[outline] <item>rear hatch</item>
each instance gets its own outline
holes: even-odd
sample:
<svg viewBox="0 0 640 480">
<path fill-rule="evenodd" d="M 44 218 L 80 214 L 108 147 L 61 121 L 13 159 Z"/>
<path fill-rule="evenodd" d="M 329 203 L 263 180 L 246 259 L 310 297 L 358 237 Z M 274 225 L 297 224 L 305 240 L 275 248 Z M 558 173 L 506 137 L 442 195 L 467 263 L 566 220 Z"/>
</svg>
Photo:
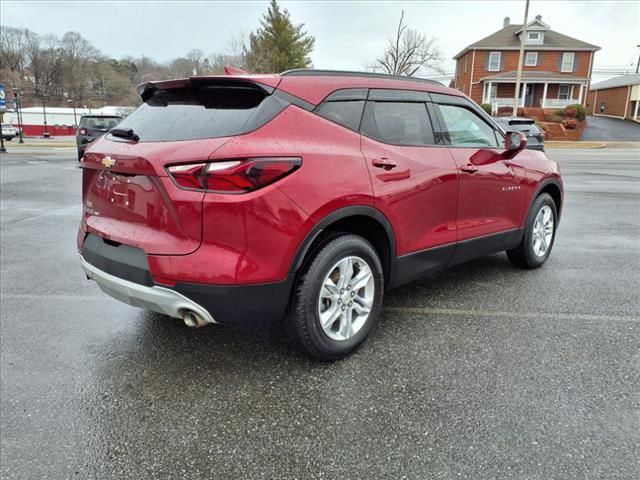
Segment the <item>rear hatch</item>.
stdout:
<svg viewBox="0 0 640 480">
<path fill-rule="evenodd" d="M 218 81 L 212 82 L 196 82 L 189 80 L 161 83 L 145 88 L 142 93 L 145 102 L 112 131 L 90 147 L 83 157 L 83 232 L 96 234 L 112 243 L 130 245 L 150 254 L 178 255 L 192 253 L 200 246 L 202 235 L 202 202 L 206 192 L 196 189 L 178 188 L 165 169 L 167 165 L 196 163 L 205 161 L 232 136 L 243 134 L 260 126 L 279 111 L 269 100 L 273 89 L 245 81 Z"/>
<path fill-rule="evenodd" d="M 529 147 L 538 146 L 544 143 L 544 133 L 535 123 L 535 121 L 526 119 L 514 119 L 509 121 L 509 129 L 513 131 L 520 131 L 524 133 L 527 138 L 527 143 Z"/>
</svg>

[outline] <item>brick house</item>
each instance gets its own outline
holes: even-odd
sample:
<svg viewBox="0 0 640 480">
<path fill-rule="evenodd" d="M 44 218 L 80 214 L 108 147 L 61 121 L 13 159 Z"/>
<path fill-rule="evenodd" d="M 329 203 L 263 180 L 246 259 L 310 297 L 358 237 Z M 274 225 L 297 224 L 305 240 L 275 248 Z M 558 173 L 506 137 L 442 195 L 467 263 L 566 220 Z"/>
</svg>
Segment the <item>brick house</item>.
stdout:
<svg viewBox="0 0 640 480">
<path fill-rule="evenodd" d="M 587 99 L 587 113 L 599 116 L 607 116 L 640 121 L 640 74 L 636 73 L 615 77 L 605 81 L 592 85 L 589 91 Z"/>
<path fill-rule="evenodd" d="M 520 93 L 520 106 L 542 108 L 560 108 L 573 103 L 585 104 L 593 66 L 594 53 L 601 48 L 554 31 L 537 16 L 527 27 Z M 491 35 L 468 46 L 455 56 L 456 64 L 456 75 L 453 83 L 454 87 L 470 96 L 476 103 L 490 103 L 495 111 L 501 106 L 513 106 L 520 42 L 523 25 L 510 25 L 510 18 L 506 17 L 502 28 Z"/>
</svg>

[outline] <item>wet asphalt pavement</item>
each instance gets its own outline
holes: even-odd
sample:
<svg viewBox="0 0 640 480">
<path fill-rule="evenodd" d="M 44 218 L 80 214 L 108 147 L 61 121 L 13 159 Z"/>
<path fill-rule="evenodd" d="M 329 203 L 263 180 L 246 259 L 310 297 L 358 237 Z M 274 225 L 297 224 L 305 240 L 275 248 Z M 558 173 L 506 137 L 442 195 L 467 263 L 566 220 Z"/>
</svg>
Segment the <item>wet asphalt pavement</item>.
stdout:
<svg viewBox="0 0 640 480">
<path fill-rule="evenodd" d="M 177 321 L 138 310 L 110 299 L 82 275 L 74 246 L 80 211 L 80 174 L 71 149 L 35 149 L 4 155 L 0 161 L 1 196 L 1 447 L 0 476 L 4 479 L 196 479 L 344 478 L 349 479 L 638 479 L 640 468 L 640 150 L 553 150 L 549 155 L 561 163 L 568 196 L 554 252 L 543 269 L 527 272 L 512 268 L 503 253 L 469 263 L 388 293 L 381 321 L 366 344 L 349 359 L 331 364 L 317 364 L 290 350 L 278 329 L 242 330 L 215 325 L 192 331 Z"/>
</svg>

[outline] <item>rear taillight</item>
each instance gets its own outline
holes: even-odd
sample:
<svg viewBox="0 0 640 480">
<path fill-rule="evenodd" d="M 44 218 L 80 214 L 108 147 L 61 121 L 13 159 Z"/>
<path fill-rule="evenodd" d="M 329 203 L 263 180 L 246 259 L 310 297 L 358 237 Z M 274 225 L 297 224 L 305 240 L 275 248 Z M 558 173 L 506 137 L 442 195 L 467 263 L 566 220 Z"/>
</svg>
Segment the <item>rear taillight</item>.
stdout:
<svg viewBox="0 0 640 480">
<path fill-rule="evenodd" d="M 79 131 L 79 135 L 86 136 L 88 133 L 87 129 L 85 128 L 80 128 Z"/>
<path fill-rule="evenodd" d="M 246 193 L 266 186 L 288 175 L 298 169 L 301 164 L 301 159 L 297 157 L 268 157 L 266 158 L 232 159 L 205 163 L 174 165 L 166 167 L 168 172 L 178 186 L 183 188 L 203 190 L 225 193 Z"/>
</svg>

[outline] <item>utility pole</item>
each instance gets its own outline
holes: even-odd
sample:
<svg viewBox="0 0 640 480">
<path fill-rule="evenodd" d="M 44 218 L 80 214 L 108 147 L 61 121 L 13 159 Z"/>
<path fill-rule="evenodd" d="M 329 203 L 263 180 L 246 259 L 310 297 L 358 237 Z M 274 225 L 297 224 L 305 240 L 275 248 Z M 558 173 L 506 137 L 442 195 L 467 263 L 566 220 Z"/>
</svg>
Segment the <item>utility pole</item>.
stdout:
<svg viewBox="0 0 640 480">
<path fill-rule="evenodd" d="M 20 93 L 18 88 L 13 88 L 14 98 L 15 100 L 17 120 L 18 120 L 19 136 L 19 143 L 24 144 L 23 135 L 23 125 L 20 108 L 20 102 L 19 97 Z"/>
<path fill-rule="evenodd" d="M 517 111 L 519 102 L 520 94 L 520 88 L 524 56 L 524 52 L 527 33 L 528 16 L 529 6 L 529 0 L 525 0 L 525 7 L 524 22 L 522 31 L 520 35 L 520 44 L 519 57 L 516 80 L 514 99 L 514 103 L 513 107 L 512 116 L 517 116 Z M 526 96 L 526 91 L 522 93 Z"/>
<path fill-rule="evenodd" d="M 44 139 L 49 137 L 49 133 L 47 127 L 46 109 L 45 102 L 45 94 L 43 91 L 42 96 L 43 113 L 44 119 L 44 130 L 43 135 Z"/>
<path fill-rule="evenodd" d="M 640 69 L 640 51 L 639 54 L 636 69 L 636 74 L 639 73 Z M 636 47 L 640 49 L 640 45 L 636 45 L 638 46 Z"/>
</svg>

